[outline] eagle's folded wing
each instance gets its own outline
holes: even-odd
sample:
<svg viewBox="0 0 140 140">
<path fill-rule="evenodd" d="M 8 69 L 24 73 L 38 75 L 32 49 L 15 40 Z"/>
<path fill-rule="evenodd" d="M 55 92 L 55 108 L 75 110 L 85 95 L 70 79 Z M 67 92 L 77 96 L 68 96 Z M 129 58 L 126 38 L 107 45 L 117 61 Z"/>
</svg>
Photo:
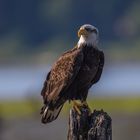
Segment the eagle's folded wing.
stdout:
<svg viewBox="0 0 140 140">
<path fill-rule="evenodd" d="M 64 96 L 64 93 L 66 90 L 70 85 L 73 81 L 79 71 L 80 68 L 83 61 L 83 54 L 81 49 L 75 49 L 75 48 L 63 54 L 53 66 L 45 81 L 44 86 L 42 90 L 41 95 L 42 95 L 44 99 L 44 103 L 47 104 L 54 102 L 54 103 L 59 99 Z M 65 95 L 66 97 L 66 94 Z"/>
</svg>

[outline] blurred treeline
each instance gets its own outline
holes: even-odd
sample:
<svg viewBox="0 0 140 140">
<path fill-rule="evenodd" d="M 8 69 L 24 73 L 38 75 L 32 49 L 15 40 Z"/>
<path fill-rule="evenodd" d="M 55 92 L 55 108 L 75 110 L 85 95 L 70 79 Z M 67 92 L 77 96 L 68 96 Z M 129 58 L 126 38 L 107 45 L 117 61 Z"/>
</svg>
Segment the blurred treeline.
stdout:
<svg viewBox="0 0 140 140">
<path fill-rule="evenodd" d="M 124 60 L 126 61 L 130 60 L 134 61 L 140 59 L 139 50 L 140 52 L 140 20 L 139 16 L 140 10 L 140 0 L 105 0 L 107 1 L 101 0 L 58 0 L 11 0 L 0 0 L 0 64 L 7 63 L 26 62 L 24 61 L 39 63 L 44 63 L 48 62 L 54 58 L 60 53 L 68 49 L 73 47 L 76 43 L 78 39 L 77 34 L 78 29 L 82 24 L 89 23 L 97 26 L 100 32 L 101 48 L 108 50 L 111 58 L 112 56 L 112 61 L 115 60 L 120 61 Z"/>
</svg>

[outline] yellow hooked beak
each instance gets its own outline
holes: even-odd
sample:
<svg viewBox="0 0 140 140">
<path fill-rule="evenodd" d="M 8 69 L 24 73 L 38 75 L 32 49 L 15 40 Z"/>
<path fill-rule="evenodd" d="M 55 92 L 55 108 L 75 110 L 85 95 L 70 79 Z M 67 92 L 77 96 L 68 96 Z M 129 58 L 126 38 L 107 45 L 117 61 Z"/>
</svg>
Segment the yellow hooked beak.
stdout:
<svg viewBox="0 0 140 140">
<path fill-rule="evenodd" d="M 85 29 L 81 28 L 78 30 L 78 36 L 79 38 L 82 34 L 83 35 L 87 36 L 88 34 L 88 33 Z"/>
</svg>

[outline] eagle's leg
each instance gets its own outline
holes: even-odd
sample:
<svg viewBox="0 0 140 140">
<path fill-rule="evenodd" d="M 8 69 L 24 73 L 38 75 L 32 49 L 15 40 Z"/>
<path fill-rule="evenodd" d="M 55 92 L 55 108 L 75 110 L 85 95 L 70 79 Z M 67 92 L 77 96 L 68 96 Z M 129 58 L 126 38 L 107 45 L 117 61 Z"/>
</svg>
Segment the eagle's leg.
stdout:
<svg viewBox="0 0 140 140">
<path fill-rule="evenodd" d="M 71 101 L 73 102 L 73 107 L 77 112 L 80 116 L 81 114 L 80 108 L 81 106 L 81 101 L 79 100 L 75 100 Z"/>
<path fill-rule="evenodd" d="M 73 108 L 76 110 L 79 115 L 81 115 L 81 110 L 84 106 L 85 107 L 89 110 L 89 115 L 91 112 L 91 111 L 86 101 L 76 100 L 72 100 L 73 104 Z"/>
</svg>

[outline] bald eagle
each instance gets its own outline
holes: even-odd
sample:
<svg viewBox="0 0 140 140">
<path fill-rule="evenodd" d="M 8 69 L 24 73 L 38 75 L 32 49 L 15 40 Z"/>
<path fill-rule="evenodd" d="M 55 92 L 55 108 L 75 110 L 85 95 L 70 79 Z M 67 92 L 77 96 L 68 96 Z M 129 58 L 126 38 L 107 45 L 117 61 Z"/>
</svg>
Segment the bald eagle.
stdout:
<svg viewBox="0 0 140 140">
<path fill-rule="evenodd" d="M 43 97 L 44 105 L 41 110 L 42 118 L 42 123 L 47 123 L 51 122 L 57 118 L 64 104 L 67 100 L 72 101 L 74 104 L 74 110 L 75 108 L 80 115 L 79 108 L 78 110 L 79 105 L 87 105 L 86 100 L 89 88 L 94 84 L 98 82 L 102 73 L 103 68 L 104 64 L 104 55 L 103 51 L 102 51 L 97 48 L 98 44 L 98 39 L 99 33 L 97 28 L 89 24 L 84 25 L 79 28 L 78 33 L 79 40 L 76 46 L 72 49 L 62 54 L 52 67 L 52 68 L 48 74 L 43 87 L 41 94 Z"/>
</svg>

